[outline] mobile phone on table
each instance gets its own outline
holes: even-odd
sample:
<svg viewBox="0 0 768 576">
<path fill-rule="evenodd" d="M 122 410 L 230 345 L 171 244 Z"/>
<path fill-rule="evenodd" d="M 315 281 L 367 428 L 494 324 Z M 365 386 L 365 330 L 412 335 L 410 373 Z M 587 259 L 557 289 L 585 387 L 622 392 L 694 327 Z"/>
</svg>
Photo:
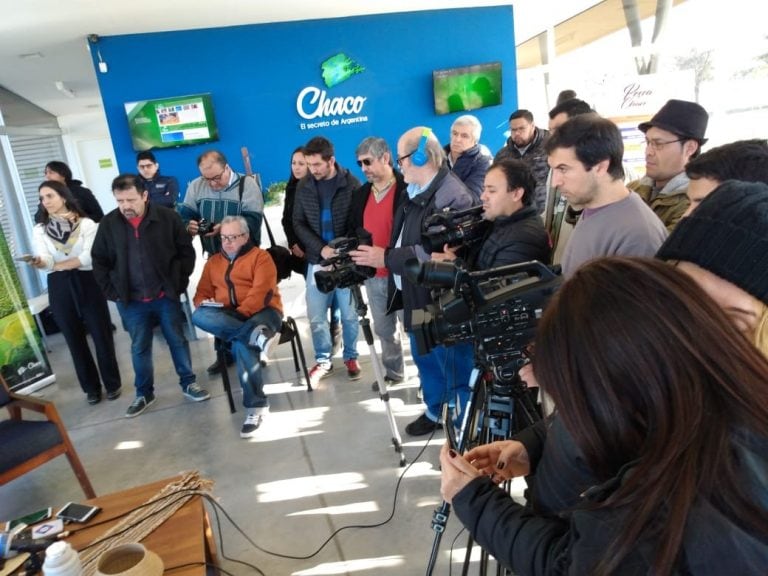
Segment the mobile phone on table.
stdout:
<svg viewBox="0 0 768 576">
<path fill-rule="evenodd" d="M 82 523 L 86 522 L 102 509 L 97 506 L 69 502 L 57 512 L 56 517 L 68 522 L 75 522 Z"/>
<path fill-rule="evenodd" d="M 14 519 L 6 523 L 5 531 L 11 531 L 18 526 L 22 524 L 29 526 L 33 525 L 51 518 L 52 514 L 52 507 L 47 507 Z"/>
</svg>

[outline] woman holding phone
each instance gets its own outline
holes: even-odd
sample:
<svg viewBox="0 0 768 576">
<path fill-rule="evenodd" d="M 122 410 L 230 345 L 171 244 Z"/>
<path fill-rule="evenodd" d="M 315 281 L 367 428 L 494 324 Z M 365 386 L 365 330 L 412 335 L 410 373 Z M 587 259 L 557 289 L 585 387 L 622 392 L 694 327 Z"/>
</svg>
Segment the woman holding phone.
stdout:
<svg viewBox="0 0 768 576">
<path fill-rule="evenodd" d="M 106 300 L 93 276 L 90 253 L 98 225 L 85 215 L 67 187 L 61 182 L 49 180 L 38 186 L 41 205 L 41 222 L 35 225 L 33 232 L 35 255 L 30 261 L 31 266 L 48 271 L 48 287 L 50 307 L 54 318 L 68 345 L 79 382 L 89 404 L 96 404 L 102 400 L 102 382 L 109 400 L 117 399 L 121 392 L 121 381 L 116 356 L 109 312 Z M 87 331 L 91 334 L 96 352 L 98 370 L 87 342 Z"/>
</svg>

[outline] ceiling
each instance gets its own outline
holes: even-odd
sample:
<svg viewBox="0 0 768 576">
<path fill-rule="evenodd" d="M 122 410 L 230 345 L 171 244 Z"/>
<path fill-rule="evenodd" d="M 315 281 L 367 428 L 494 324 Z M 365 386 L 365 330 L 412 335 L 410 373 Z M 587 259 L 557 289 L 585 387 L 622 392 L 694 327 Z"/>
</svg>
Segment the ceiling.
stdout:
<svg viewBox="0 0 768 576">
<path fill-rule="evenodd" d="M 92 34 L 104 36 L 249 24 L 413 11 L 416 3 L 412 0 L 332 0 L 328 2 L 309 0 L 285 0 L 264 2 L 260 0 L 219 0 L 215 2 L 195 0 L 53 0 L 0 0 L 0 86 L 22 97 L 57 117 L 102 110 L 96 78 L 88 52 L 87 35 Z M 490 6 L 513 4 L 515 12 L 515 35 L 518 44 L 598 3 L 594 0 L 511 0 L 418 0 L 418 10 Z M 60 81 L 72 92 L 68 96 L 55 87 Z M 147 77 L 151 77 L 151 55 L 136 56 L 148 59 Z"/>
</svg>

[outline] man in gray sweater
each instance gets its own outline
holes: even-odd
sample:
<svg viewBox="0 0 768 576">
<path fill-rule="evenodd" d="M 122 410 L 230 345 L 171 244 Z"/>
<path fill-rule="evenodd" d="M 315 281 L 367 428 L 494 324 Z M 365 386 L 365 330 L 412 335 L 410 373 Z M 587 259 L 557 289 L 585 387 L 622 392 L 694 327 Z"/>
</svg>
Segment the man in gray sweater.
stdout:
<svg viewBox="0 0 768 576">
<path fill-rule="evenodd" d="M 563 124 L 546 144 L 549 165 L 552 170 L 552 185 L 556 187 L 574 209 L 583 209 L 563 256 L 562 267 L 564 276 L 569 277 L 583 264 L 595 258 L 612 255 L 637 256 L 653 256 L 666 238 L 667 232 L 662 222 L 637 194 L 628 190 L 624 183 L 623 156 L 623 144 L 619 128 L 611 121 L 592 114 L 575 116 Z"/>
</svg>

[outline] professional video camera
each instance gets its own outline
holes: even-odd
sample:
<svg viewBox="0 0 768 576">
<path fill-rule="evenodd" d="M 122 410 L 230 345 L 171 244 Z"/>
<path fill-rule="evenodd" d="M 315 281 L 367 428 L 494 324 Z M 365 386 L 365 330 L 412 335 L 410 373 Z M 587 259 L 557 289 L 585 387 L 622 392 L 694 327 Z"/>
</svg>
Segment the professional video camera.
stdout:
<svg viewBox="0 0 768 576">
<path fill-rule="evenodd" d="M 562 281 L 550 268 L 537 261 L 500 267 L 485 271 L 469 272 L 449 262 L 429 261 L 423 264 L 413 260 L 406 263 L 405 275 L 412 282 L 433 288 L 434 304 L 412 313 L 412 328 L 419 353 L 424 354 L 440 344 L 448 346 L 464 341 L 474 340 L 477 360 L 493 373 L 497 384 L 514 383 L 518 370 L 526 363 L 523 354 L 533 340 L 536 326 L 546 304 L 559 287 Z"/>
<path fill-rule="evenodd" d="M 321 266 L 330 267 L 330 269 L 315 272 L 315 279 L 318 289 L 324 293 L 328 293 L 337 288 L 347 288 L 355 284 L 361 283 L 365 280 L 374 276 L 376 272 L 375 268 L 356 265 L 349 254 L 350 251 L 357 249 L 359 245 L 371 245 L 372 238 L 370 233 L 363 228 L 359 228 L 356 237 L 340 237 L 329 242 L 329 246 L 337 251 L 337 255 L 329 259 L 320 262 Z"/>
<path fill-rule="evenodd" d="M 482 218 L 483 208 L 481 204 L 461 211 L 456 211 L 446 208 L 428 217 L 424 224 L 426 231 L 422 235 L 422 244 L 427 252 L 440 252 L 445 244 L 452 246 L 463 245 L 467 246 L 481 240 L 491 223 Z"/>
</svg>

